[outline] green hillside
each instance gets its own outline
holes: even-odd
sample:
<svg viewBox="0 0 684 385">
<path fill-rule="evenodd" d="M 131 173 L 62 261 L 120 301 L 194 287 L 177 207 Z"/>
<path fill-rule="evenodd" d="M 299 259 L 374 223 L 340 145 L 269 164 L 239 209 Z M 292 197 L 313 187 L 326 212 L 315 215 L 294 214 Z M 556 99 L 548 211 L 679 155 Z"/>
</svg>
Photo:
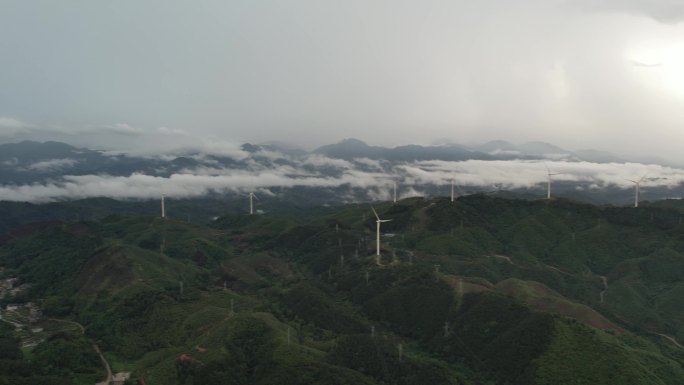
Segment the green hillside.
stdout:
<svg viewBox="0 0 684 385">
<path fill-rule="evenodd" d="M 41 371 L 20 370 L 0 372 L 0 383 L 30 383 L 32 376 L 44 376 L 46 384 L 85 384 L 104 375 L 102 364 L 88 345 L 95 342 L 115 372 L 132 372 L 133 379 L 149 384 L 473 384 L 671 384 L 684 382 L 684 350 L 675 343 L 684 340 L 684 307 L 677 301 L 684 292 L 684 244 L 679 211 L 670 207 L 598 207 L 564 200 L 532 201 L 473 195 L 456 200 L 415 198 L 374 205 L 381 218 L 393 220 L 382 224 L 381 257 L 375 258 L 375 218 L 369 206 L 353 205 L 295 213 L 290 209 L 265 215 L 228 214 L 207 225 L 135 215 L 109 215 L 98 221 L 56 222 L 26 227 L 0 244 L 0 263 L 6 276 L 31 285 L 22 293 L 1 299 L 3 305 L 32 301 L 40 304 L 46 319 L 77 322 L 84 330 L 52 335 L 37 345 L 20 348 L 26 336 L 5 322 L 0 337 L 0 359 L 27 369 L 38 358 L 47 362 L 53 353 L 69 357 L 88 356 L 80 366 L 52 362 Z"/>
</svg>

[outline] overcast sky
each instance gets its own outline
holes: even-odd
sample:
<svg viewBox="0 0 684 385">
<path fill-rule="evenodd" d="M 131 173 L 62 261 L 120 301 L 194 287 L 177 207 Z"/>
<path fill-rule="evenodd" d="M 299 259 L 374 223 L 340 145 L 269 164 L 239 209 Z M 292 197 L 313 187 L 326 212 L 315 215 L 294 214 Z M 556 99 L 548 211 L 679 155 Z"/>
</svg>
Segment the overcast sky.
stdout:
<svg viewBox="0 0 684 385">
<path fill-rule="evenodd" d="M 373 144 L 429 143 L 441 138 L 463 143 L 503 139 L 518 142 L 541 139 L 568 148 L 599 148 L 620 153 L 651 154 L 684 161 L 684 31 L 684 1 L 678 0 L 339 0 L 205 0 L 189 1 L 155 0 L 84 1 L 67 0 L 0 0 L 0 143 L 26 138 L 55 138 L 98 147 L 153 147 L 163 143 L 186 143 L 191 135 L 204 143 L 284 141 L 310 147 L 354 136 Z"/>
</svg>

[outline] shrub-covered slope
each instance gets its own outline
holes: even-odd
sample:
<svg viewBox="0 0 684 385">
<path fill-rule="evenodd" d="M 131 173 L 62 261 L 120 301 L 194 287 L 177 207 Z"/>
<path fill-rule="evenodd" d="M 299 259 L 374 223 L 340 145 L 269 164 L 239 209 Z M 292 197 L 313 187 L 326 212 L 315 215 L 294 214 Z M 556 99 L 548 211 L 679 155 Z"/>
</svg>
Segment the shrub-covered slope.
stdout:
<svg viewBox="0 0 684 385">
<path fill-rule="evenodd" d="M 41 304 L 46 317 L 79 322 L 86 334 L 68 339 L 69 344 L 49 339 L 24 353 L 47 359 L 57 349 L 84 349 L 80 339 L 97 343 L 115 371 L 130 371 L 146 384 L 427 384 L 670 384 L 684 381 L 684 350 L 656 333 L 679 340 L 684 307 L 678 303 L 684 261 L 679 212 L 670 209 L 597 207 L 565 201 L 521 201 L 478 195 L 449 200 L 413 198 L 375 206 L 383 220 L 380 257 L 375 256 L 375 218 L 369 207 L 353 205 L 299 215 L 287 212 L 264 215 L 225 215 L 208 226 L 149 217 L 113 215 L 96 222 L 51 223 L 29 228 L 0 245 L 0 267 L 32 286 L 20 296 L 1 300 L 6 303 L 32 300 Z M 103 371 L 96 359 L 62 377 L 60 383 L 79 383 Z M 16 354 L 16 342 L 9 331 L 0 349 L 14 360 L 26 360 Z"/>
</svg>

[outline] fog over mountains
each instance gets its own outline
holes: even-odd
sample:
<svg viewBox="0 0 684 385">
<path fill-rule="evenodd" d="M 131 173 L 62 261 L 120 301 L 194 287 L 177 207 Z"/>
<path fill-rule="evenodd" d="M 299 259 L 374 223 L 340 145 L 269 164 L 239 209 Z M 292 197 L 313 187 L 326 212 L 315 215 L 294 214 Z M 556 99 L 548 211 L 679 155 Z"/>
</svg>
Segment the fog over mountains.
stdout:
<svg viewBox="0 0 684 385">
<path fill-rule="evenodd" d="M 399 197 L 426 195 L 448 195 L 452 177 L 456 178 L 457 192 L 461 194 L 507 190 L 533 198 L 545 196 L 548 171 L 552 172 L 554 195 L 601 203 L 629 204 L 634 183 L 628 181 L 643 178 L 643 200 L 653 200 L 683 195 L 684 170 L 671 165 L 639 162 L 596 150 L 569 151 L 547 143 L 531 142 L 518 145 L 503 141 L 493 141 L 479 145 L 443 144 L 430 146 L 408 145 L 391 148 L 369 145 L 357 139 L 347 139 L 310 151 L 298 150 L 275 144 L 265 145 L 244 144 L 216 151 L 179 150 L 163 155 L 145 156 L 75 147 L 59 142 L 25 142 L 0 144 L 0 200 L 39 202 L 104 196 L 119 199 L 151 199 L 163 193 L 170 197 L 189 198 L 220 194 L 242 194 L 253 190 L 264 196 L 298 195 L 302 198 L 325 191 L 327 197 L 317 203 L 334 203 L 391 199 L 391 185 L 396 181 L 399 186 Z M 295 195 L 291 188 L 298 188 Z"/>
</svg>

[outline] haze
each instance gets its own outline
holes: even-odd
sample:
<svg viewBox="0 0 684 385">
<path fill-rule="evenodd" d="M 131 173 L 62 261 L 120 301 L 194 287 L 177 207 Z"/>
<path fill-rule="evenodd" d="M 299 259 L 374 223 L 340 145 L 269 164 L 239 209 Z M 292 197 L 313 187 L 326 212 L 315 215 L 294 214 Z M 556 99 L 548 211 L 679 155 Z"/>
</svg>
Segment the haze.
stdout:
<svg viewBox="0 0 684 385">
<path fill-rule="evenodd" d="M 79 145 L 143 151 L 187 144 L 191 140 L 220 148 L 222 143 L 285 141 L 307 148 L 353 136 L 375 144 L 430 143 L 443 138 L 464 144 L 494 139 L 547 141 L 568 148 L 599 148 L 621 153 L 661 155 L 680 162 L 684 107 L 684 4 L 665 0 L 568 0 L 400 1 L 396 0 L 356 1 L 127 1 L 107 2 L 2 0 L 0 16 L 0 143 L 26 139 L 56 139 Z"/>
</svg>

